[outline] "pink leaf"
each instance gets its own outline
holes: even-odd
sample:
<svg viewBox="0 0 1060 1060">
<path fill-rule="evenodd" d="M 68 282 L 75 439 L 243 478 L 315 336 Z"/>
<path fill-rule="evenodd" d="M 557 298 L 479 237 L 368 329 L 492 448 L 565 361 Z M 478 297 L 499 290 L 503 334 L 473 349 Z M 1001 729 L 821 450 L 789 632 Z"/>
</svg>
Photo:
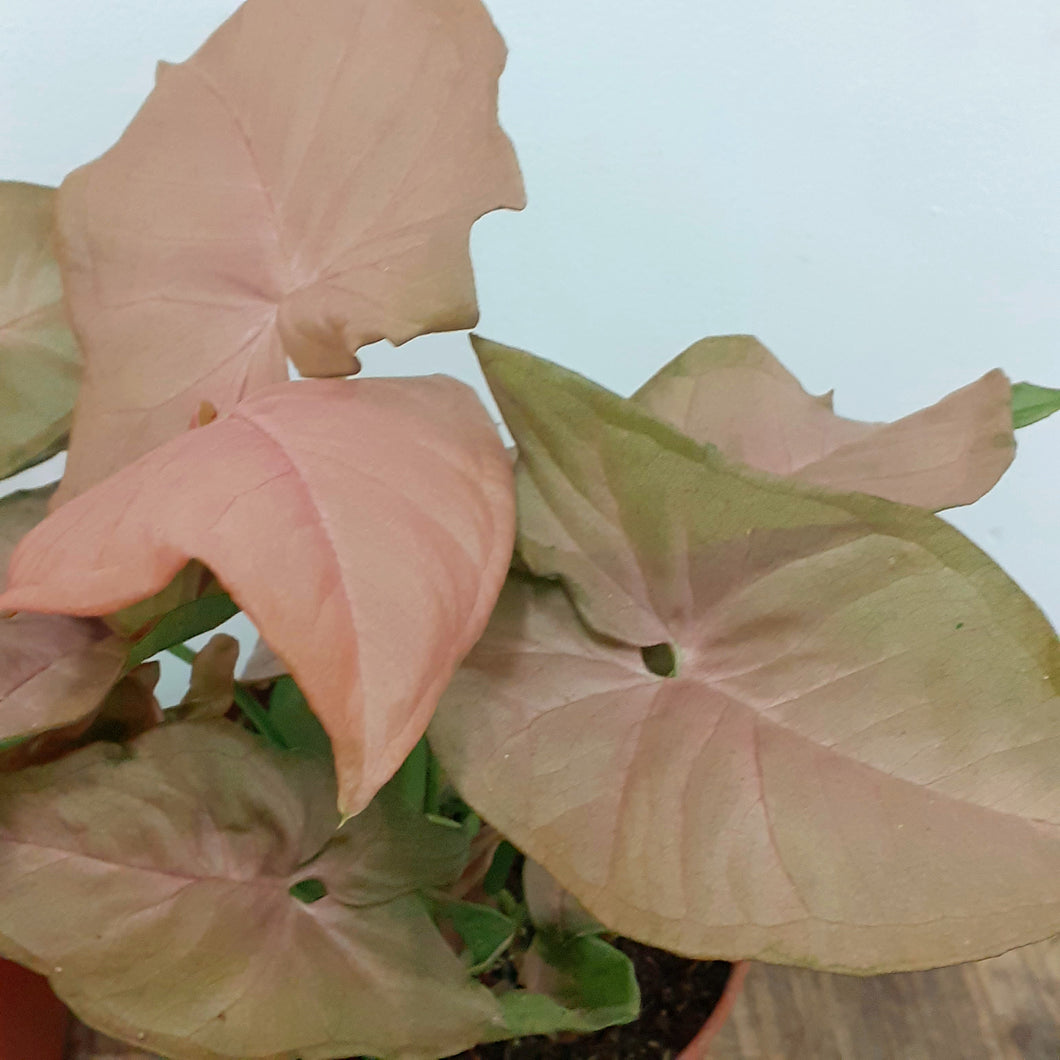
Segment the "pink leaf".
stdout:
<svg viewBox="0 0 1060 1060">
<path fill-rule="evenodd" d="M 866 423 L 838 417 L 831 409 L 831 396 L 811 397 L 765 347 L 748 335 L 709 338 L 695 344 L 660 371 L 635 394 L 634 399 L 696 441 L 714 444 L 727 456 L 762 470 L 841 490 L 855 490 L 936 511 L 973 502 L 992 488 L 1014 457 L 1011 386 L 1002 372 L 995 370 L 932 405 L 892 423 Z"/>
<path fill-rule="evenodd" d="M 158 591 L 193 557 L 208 566 L 283 658 L 333 741 L 342 808 L 350 814 L 362 809 L 416 743 L 457 663 L 481 633 L 509 564 L 514 530 L 510 463 L 490 420 L 471 389 L 449 378 L 436 376 L 413 379 L 318 380 L 277 384 L 241 404 L 230 416 L 183 434 L 56 511 L 24 540 L 12 559 L 9 588 L 0 606 L 87 615 L 110 612 Z"/>
<path fill-rule="evenodd" d="M 495 94 L 506 51 L 485 10 L 472 0 L 248 0 L 185 64 L 159 66 L 157 86 L 119 142 L 105 156 L 68 176 L 59 193 L 60 251 L 69 306 L 86 358 L 85 381 L 75 414 L 67 474 L 55 503 L 63 502 L 214 410 L 223 415 L 251 391 L 286 378 L 288 356 L 303 375 L 349 375 L 358 369 L 356 350 L 383 337 L 397 345 L 421 333 L 470 327 L 478 317 L 467 245 L 471 223 L 492 208 L 523 206 L 525 194 L 511 145 L 497 124 Z"/>
<path fill-rule="evenodd" d="M 1060 642 L 1035 605 L 978 548 L 932 513 L 864 494 L 835 492 L 757 472 L 722 457 L 585 379 L 519 351 L 480 343 L 484 371 L 521 452 L 518 474 L 521 558 L 552 583 L 512 579 L 486 632 L 460 669 L 431 724 L 431 745 L 466 800 L 612 930 L 691 956 L 758 959 L 861 972 L 910 969 L 977 959 L 1060 932 Z"/>
</svg>

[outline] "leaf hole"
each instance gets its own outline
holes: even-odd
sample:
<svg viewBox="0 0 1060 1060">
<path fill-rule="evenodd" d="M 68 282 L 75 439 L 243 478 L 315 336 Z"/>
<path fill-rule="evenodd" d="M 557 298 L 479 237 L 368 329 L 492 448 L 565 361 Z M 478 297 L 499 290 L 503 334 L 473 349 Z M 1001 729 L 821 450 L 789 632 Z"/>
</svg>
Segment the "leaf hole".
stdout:
<svg viewBox="0 0 1060 1060">
<path fill-rule="evenodd" d="M 668 643 L 661 643 L 640 648 L 644 664 L 648 671 L 660 677 L 675 677 L 677 670 L 677 660 L 676 653 L 672 645 Z"/>
<path fill-rule="evenodd" d="M 306 904 L 311 904 L 325 897 L 328 893 L 326 885 L 320 880 L 316 878 L 310 878 L 298 882 L 289 888 L 289 893 L 298 900 Z"/>
</svg>

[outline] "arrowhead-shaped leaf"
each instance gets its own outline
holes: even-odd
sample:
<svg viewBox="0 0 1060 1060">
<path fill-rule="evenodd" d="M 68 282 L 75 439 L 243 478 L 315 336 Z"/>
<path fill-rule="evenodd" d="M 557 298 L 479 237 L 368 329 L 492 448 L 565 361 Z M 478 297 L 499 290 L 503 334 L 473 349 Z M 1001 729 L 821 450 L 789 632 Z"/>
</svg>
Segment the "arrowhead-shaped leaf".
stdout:
<svg viewBox="0 0 1060 1060">
<path fill-rule="evenodd" d="M 990 490 L 1010 464 L 1015 453 L 1010 385 L 1002 372 L 995 370 L 932 405 L 892 423 L 865 423 L 836 416 L 829 401 L 809 395 L 765 347 L 751 336 L 710 337 L 695 344 L 656 374 L 634 397 L 652 413 L 695 440 L 717 446 L 726 456 L 762 470 L 837 489 L 856 490 L 934 511 L 971 503 Z"/>
<path fill-rule="evenodd" d="M 55 188 L 16 182 L 0 182 L 0 479 L 50 457 L 64 446 L 80 378 L 80 355 L 64 314 L 62 282 L 52 246 Z"/>
<path fill-rule="evenodd" d="M 461 795 L 613 930 L 688 955 L 803 963 L 851 971 L 900 970 L 977 959 L 1060 931 L 1060 645 L 1039 611 L 982 552 L 932 514 L 865 495 L 833 493 L 757 473 L 729 462 L 578 376 L 516 351 L 493 348 L 484 360 L 487 376 L 520 449 L 520 549 L 536 574 L 561 575 L 589 631 L 560 587 L 511 581 L 488 628 L 443 699 L 429 738 Z M 647 646 L 671 645 L 676 676 L 661 677 Z"/>
<path fill-rule="evenodd" d="M 352 814 L 363 808 L 418 741 L 454 668 L 482 631 L 510 562 L 514 522 L 510 461 L 488 416 L 470 388 L 443 376 L 413 379 L 314 380 L 279 384 L 245 401 L 232 415 L 187 432 L 59 509 L 24 539 L 11 562 L 9 587 L 0 607 L 82 614 L 107 613 L 157 592 L 193 557 L 208 566 L 285 661 L 333 741 L 342 808 Z"/>
<path fill-rule="evenodd" d="M 303 375 L 349 375 L 357 370 L 356 350 L 382 337 L 399 344 L 421 333 L 471 327 L 478 316 L 467 244 L 472 221 L 494 208 L 523 206 L 522 182 L 511 146 L 496 122 L 497 80 L 506 58 L 503 44 L 478 0 L 248 0 L 184 65 L 160 65 L 157 86 L 118 143 L 105 156 L 67 177 L 59 196 L 60 250 L 72 318 L 87 355 L 85 383 L 75 415 L 67 473 L 56 500 L 58 504 L 186 428 L 206 402 L 223 415 L 256 388 L 286 379 L 289 356 Z"/>
<path fill-rule="evenodd" d="M 53 764 L 0 779 L 0 951 L 42 972 L 81 1019 L 106 1032 L 178 1060 L 326 1058 L 350 1055 L 420 1058 L 452 1053 L 505 1031 L 489 991 L 473 981 L 439 934 L 417 889 L 452 882 L 468 857 L 465 832 L 436 826 L 382 798 L 338 832 L 332 773 L 320 761 L 268 750 L 231 722 L 163 724 L 125 748 L 97 743 Z"/>
</svg>

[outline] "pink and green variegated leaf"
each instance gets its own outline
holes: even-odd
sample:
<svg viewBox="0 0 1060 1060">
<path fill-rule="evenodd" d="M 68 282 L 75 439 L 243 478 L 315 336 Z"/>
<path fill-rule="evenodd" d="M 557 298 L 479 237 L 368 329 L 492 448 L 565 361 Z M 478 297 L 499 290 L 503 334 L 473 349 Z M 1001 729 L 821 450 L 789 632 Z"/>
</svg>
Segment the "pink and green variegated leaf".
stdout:
<svg viewBox="0 0 1060 1060">
<path fill-rule="evenodd" d="M 1060 643 L 1036 607 L 987 557 L 955 530 L 928 512 L 862 494 L 842 494 L 768 476 L 737 465 L 570 372 L 516 351 L 493 347 L 482 357 L 488 379 L 519 447 L 520 548 L 536 574 L 559 575 L 566 586 L 512 582 L 438 709 L 430 743 L 465 798 L 611 929 L 684 954 L 804 964 L 856 972 L 908 969 L 975 959 L 1060 932 Z M 674 676 L 661 676 L 647 647 L 662 642 L 674 652 Z"/>
<path fill-rule="evenodd" d="M 98 621 L 53 614 L 27 613 L 0 620 L 0 741 L 33 735 L 74 723 L 90 714 L 98 707 L 121 674 L 128 646 L 111 634 L 104 624 Z"/>
<path fill-rule="evenodd" d="M 154 695 L 160 672 L 159 662 L 149 662 L 135 668 L 117 682 L 95 708 L 63 725 L 17 741 L 0 753 L 0 772 L 8 772 L 53 761 L 74 750 L 97 740 L 119 743 L 125 742 L 162 723 L 163 713 Z"/>
<path fill-rule="evenodd" d="M 342 376 L 358 370 L 357 349 L 381 338 L 399 344 L 421 333 L 472 327 L 478 314 L 468 248 L 470 227 L 479 216 L 499 207 L 521 208 L 525 196 L 513 149 L 497 123 L 497 82 L 505 60 L 504 44 L 477 0 L 248 0 L 185 64 L 160 66 L 156 87 L 121 139 L 106 155 L 68 176 L 59 193 L 60 250 L 72 319 L 86 353 L 85 384 L 76 410 L 67 472 L 57 504 L 180 432 L 207 407 L 224 414 L 253 390 L 287 378 L 287 358 L 306 376 Z"/>
<path fill-rule="evenodd" d="M 193 557 L 205 564 L 280 654 L 333 741 L 342 807 L 348 814 L 361 810 L 417 743 L 454 668 L 482 631 L 509 565 L 514 528 L 510 461 L 485 410 L 471 389 L 445 376 L 410 379 L 313 380 L 278 384 L 241 403 L 232 414 L 174 439 L 59 509 L 25 538 L 15 553 L 1 607 L 86 615 L 108 613 L 159 591 Z"/>
<path fill-rule="evenodd" d="M 450 1054 L 505 1032 L 499 1008 L 488 990 L 473 980 L 439 934 L 418 889 L 452 883 L 467 860 L 467 833 L 438 825 L 382 797 L 338 832 L 333 775 L 324 762 L 269 750 L 238 726 L 223 721 L 163 724 L 123 748 L 99 742 L 49 765 L 0 778 L 0 952 L 48 976 L 53 988 L 81 1019 L 106 1033 L 178 1060 L 315 1060 L 360 1054 L 410 1060 Z M 313 892 L 298 897 L 308 880 Z"/>
<path fill-rule="evenodd" d="M 995 370 L 932 405 L 892 423 L 867 423 L 841 418 L 832 411 L 830 397 L 812 397 L 764 346 L 752 337 L 739 335 L 702 339 L 660 371 L 633 396 L 636 401 L 698 442 L 714 444 L 727 456 L 761 470 L 836 489 L 860 491 L 935 511 L 974 502 L 992 487 L 1011 463 L 1015 452 L 1011 386 L 1002 372 Z"/>
<path fill-rule="evenodd" d="M 0 182 L 0 479 L 50 457 L 64 446 L 80 379 L 80 355 L 63 308 L 60 271 L 53 252 L 53 214 L 56 191 L 52 188 L 18 182 Z"/>
<path fill-rule="evenodd" d="M 10 618 L 0 618 L 0 742 L 33 735 L 75 723 L 91 714 L 100 704 L 120 675 L 126 650 L 102 622 L 58 615 L 26 613 Z M 0 499 L 0 589 L 4 588 L 8 561 L 19 541 L 44 518 L 54 486 L 19 492 Z"/>
</svg>

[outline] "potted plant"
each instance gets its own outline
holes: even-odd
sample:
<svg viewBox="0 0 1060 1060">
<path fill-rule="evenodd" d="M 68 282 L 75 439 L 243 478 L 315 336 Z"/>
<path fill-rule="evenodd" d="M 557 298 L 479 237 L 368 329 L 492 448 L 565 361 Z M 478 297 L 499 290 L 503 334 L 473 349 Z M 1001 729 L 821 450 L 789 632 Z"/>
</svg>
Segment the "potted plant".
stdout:
<svg viewBox="0 0 1060 1060">
<path fill-rule="evenodd" d="M 576 1055 L 572 1037 L 634 1024 L 642 1008 L 631 954 L 646 946 L 695 961 L 771 960 L 863 974 L 972 960 L 1056 933 L 1060 830 L 1055 753 L 1060 651 L 1055 633 L 1021 589 L 935 512 L 982 496 L 1013 459 L 1013 430 L 1060 407 L 1060 391 L 1009 382 L 999 370 L 892 425 L 845 421 L 746 335 L 707 339 L 681 354 L 627 400 L 537 356 L 476 337 L 473 346 L 517 448 L 514 460 L 472 389 L 445 377 L 355 378 L 363 345 L 475 324 L 467 232 L 483 212 L 524 203 L 520 171 L 495 115 L 504 48 L 478 0 L 249 0 L 186 64 L 160 67 L 156 88 L 115 147 L 52 190 L 18 183 L 0 187 L 0 359 L 6 411 L 0 430 L 0 474 L 15 474 L 70 443 L 62 483 L 0 500 L 5 620 L 0 623 L 0 954 L 48 978 L 55 993 L 86 1024 L 149 1052 L 175 1058 L 444 1057 L 545 1034 L 554 1055 Z M 198 653 L 184 644 L 242 610 L 262 633 L 261 651 L 237 681 L 235 642 L 219 633 Z M 188 694 L 163 712 L 153 692 L 164 650 L 192 663 Z M 717 1018 L 694 1041 L 662 1043 L 701 1056 Z"/>
</svg>

